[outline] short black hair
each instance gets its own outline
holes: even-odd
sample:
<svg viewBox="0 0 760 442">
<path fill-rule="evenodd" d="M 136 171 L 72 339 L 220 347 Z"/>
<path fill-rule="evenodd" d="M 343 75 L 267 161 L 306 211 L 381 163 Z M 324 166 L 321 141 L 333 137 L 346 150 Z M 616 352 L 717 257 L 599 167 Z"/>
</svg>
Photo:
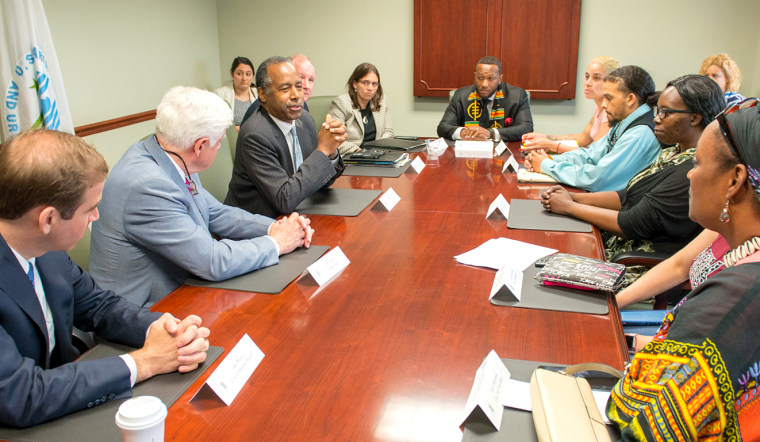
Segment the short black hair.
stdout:
<svg viewBox="0 0 760 442">
<path fill-rule="evenodd" d="M 483 57 L 477 62 L 476 66 L 481 64 L 492 65 L 496 65 L 498 68 L 499 75 L 500 74 L 502 73 L 502 65 L 499 59 L 495 57 L 491 56 L 486 56 L 484 57 Z"/>
<path fill-rule="evenodd" d="M 626 93 L 633 93 L 637 98 L 638 104 L 642 105 L 650 101 L 651 96 L 655 93 L 655 84 L 648 72 L 640 67 L 632 65 L 627 65 L 614 70 L 605 77 L 605 82 L 610 82 L 617 83 L 619 88 Z"/>
<path fill-rule="evenodd" d="M 689 74 L 677 78 L 669 82 L 666 87 L 674 87 L 689 110 L 702 116 L 701 126 L 703 130 L 726 106 L 725 96 L 720 87 L 716 82 L 709 77 L 695 74 Z"/>
<path fill-rule="evenodd" d="M 277 56 L 272 56 L 265 60 L 260 64 L 256 73 L 256 81 L 257 87 L 262 88 L 267 92 L 272 83 L 271 77 L 270 77 L 268 72 L 268 68 L 273 65 L 286 62 L 291 62 L 291 59 L 289 57 Z"/>
</svg>

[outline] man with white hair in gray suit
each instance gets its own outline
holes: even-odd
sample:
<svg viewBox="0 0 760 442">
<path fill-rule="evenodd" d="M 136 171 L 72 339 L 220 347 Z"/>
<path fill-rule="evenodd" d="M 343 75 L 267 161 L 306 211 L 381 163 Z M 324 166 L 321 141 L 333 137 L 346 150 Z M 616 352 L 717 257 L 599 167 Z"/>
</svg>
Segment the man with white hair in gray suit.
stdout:
<svg viewBox="0 0 760 442">
<path fill-rule="evenodd" d="M 227 127 L 232 124 L 232 111 L 223 100 L 211 92 L 189 87 L 174 87 L 165 94 L 157 109 L 155 135 L 138 142 L 129 148 L 107 178 L 100 207 L 100 219 L 93 223 L 91 244 L 90 273 L 102 287 L 112 290 L 138 305 L 151 306 L 182 284 L 187 277 L 192 275 L 209 280 L 222 280 L 278 263 L 279 256 L 302 246 L 309 247 L 313 232 L 307 219 L 295 213 L 279 221 L 222 204 L 203 188 L 197 173 L 212 165 Z"/>
</svg>

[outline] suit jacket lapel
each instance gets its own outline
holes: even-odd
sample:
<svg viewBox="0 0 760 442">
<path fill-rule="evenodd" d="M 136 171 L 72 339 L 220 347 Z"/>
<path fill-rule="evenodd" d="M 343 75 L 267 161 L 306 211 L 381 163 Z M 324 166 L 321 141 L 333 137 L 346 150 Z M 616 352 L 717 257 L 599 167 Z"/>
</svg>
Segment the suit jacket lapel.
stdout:
<svg viewBox="0 0 760 442">
<path fill-rule="evenodd" d="M 2 292 L 20 307 L 38 328 L 42 336 L 46 338 L 45 348 L 47 348 L 49 340 L 47 332 L 47 328 L 41 306 L 35 291 L 28 278 L 25 271 L 21 267 L 15 256 L 1 235 L 0 238 L 0 265 L 9 270 L 0 281 L 0 292 Z M 46 360 L 46 367 L 49 361 Z"/>
<path fill-rule="evenodd" d="M 56 348 L 59 353 L 64 352 L 65 347 L 64 343 L 68 343 L 72 332 L 73 322 L 73 311 L 74 307 L 72 304 L 74 297 L 63 292 L 72 290 L 71 284 L 64 273 L 67 269 L 62 267 L 59 259 L 50 254 L 46 254 L 37 258 L 37 268 L 45 290 L 46 300 L 53 316 L 54 327 L 54 331 L 56 339 Z M 49 360 L 50 354 L 46 366 L 50 365 Z"/>
<path fill-rule="evenodd" d="M 288 174 L 288 176 L 292 176 L 294 174 L 293 159 L 287 140 L 279 127 L 268 113 L 262 105 L 259 110 L 266 118 L 270 125 L 271 133 L 276 140 L 282 157 L 281 165 Z M 303 144 L 300 139 L 301 133 L 297 128 L 297 133 L 299 137 L 299 143 L 301 144 L 303 153 Z M 303 159 L 306 160 L 306 155 L 303 155 Z"/>
</svg>

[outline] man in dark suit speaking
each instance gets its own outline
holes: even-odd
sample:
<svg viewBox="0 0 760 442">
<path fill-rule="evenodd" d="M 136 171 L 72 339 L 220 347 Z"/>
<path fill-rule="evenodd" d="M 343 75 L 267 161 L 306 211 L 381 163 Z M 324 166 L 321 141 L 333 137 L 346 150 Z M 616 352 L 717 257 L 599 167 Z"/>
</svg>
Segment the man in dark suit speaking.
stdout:
<svg viewBox="0 0 760 442">
<path fill-rule="evenodd" d="M 331 184 L 343 171 L 345 166 L 337 151 L 338 147 L 345 139 L 345 126 L 339 121 L 328 118 L 321 126 L 318 134 L 313 119 L 303 111 L 303 83 L 298 72 L 289 59 L 282 57 L 271 57 L 263 62 L 257 70 L 256 78 L 261 106 L 240 127 L 232 176 L 225 204 L 236 206 L 251 212 L 272 217 L 293 212 L 299 203 L 318 190 Z"/>
<path fill-rule="evenodd" d="M 488 56 L 480 59 L 476 65 L 475 84 L 461 88 L 456 91 L 437 128 L 438 136 L 454 140 L 489 140 L 520 141 L 523 134 L 533 131 L 533 124 L 526 90 L 502 82 L 502 63 L 495 57 Z"/>
<path fill-rule="evenodd" d="M 197 316 L 190 316 L 181 322 L 168 314 L 153 313 L 99 287 L 92 278 L 71 260 L 66 253 L 82 238 L 89 223 L 98 219 L 98 206 L 108 168 L 103 157 L 81 139 L 61 132 L 38 130 L 21 134 L 0 146 L 0 330 L 0 424 L 18 427 L 33 425 L 85 408 L 130 395 L 133 384 L 159 374 L 178 370 L 184 372 L 195 369 L 206 357 L 208 331 Z M 95 332 L 105 339 L 140 348 L 128 354 L 84 362 L 73 362 L 80 354 L 72 343 L 72 327 Z"/>
</svg>

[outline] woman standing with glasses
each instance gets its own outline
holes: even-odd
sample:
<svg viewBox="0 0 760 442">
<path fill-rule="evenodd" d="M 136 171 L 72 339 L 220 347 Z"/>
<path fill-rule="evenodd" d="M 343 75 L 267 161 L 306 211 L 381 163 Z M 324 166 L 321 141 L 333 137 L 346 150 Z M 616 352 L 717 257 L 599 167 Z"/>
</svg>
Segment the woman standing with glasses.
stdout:
<svg viewBox="0 0 760 442">
<path fill-rule="evenodd" d="M 688 175 L 690 182 L 690 217 L 707 229 L 713 230 L 725 238 L 731 250 L 723 257 L 725 269 L 705 281 L 667 315 L 655 337 L 633 359 L 624 377 L 614 387 L 607 406 L 607 416 L 620 428 L 622 440 L 760 440 L 760 329 L 756 326 L 760 313 L 760 109 L 756 98 L 728 109 L 706 128 L 698 144 L 693 168 Z"/>
<path fill-rule="evenodd" d="M 686 175 L 691 168 L 697 142 L 704 129 L 725 106 L 722 92 L 715 82 L 706 77 L 698 75 L 686 75 L 671 81 L 659 96 L 655 114 L 655 135 L 660 143 L 666 147 L 652 164 L 634 176 L 624 190 L 592 193 L 570 193 L 560 186 L 554 186 L 542 194 L 542 202 L 545 208 L 555 213 L 569 215 L 590 222 L 605 231 L 605 256 L 609 259 L 621 252 L 633 250 L 675 253 L 702 230 L 688 216 L 688 181 Z M 633 282 L 640 272 L 630 271 L 627 276 L 627 284 Z"/>
<path fill-rule="evenodd" d="M 360 150 L 366 142 L 382 138 L 389 138 L 394 136 L 388 106 L 383 94 L 379 73 L 376 67 L 369 63 L 362 63 L 355 68 L 347 83 L 348 92 L 337 96 L 332 102 L 328 113 L 333 117 L 343 122 L 346 127 L 346 141 L 339 147 L 340 155 Z"/>
</svg>

